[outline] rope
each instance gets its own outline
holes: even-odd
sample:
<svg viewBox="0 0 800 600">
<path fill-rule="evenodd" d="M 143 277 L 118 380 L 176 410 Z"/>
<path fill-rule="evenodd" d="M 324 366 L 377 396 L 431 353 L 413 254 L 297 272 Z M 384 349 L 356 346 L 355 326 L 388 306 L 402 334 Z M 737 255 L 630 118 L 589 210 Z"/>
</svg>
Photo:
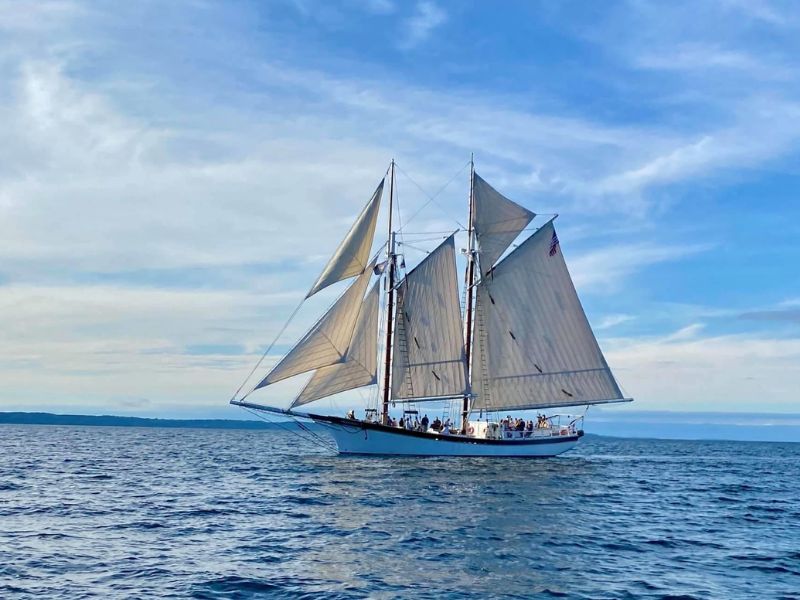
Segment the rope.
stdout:
<svg viewBox="0 0 800 600">
<path fill-rule="evenodd" d="M 452 218 L 447 212 L 439 203 L 435 202 L 435 198 L 445 190 L 464 170 L 471 163 L 468 162 L 457 172 L 435 193 L 431 195 L 424 189 L 407 173 L 395 163 L 395 167 L 409 179 L 428 199 L 406 222 L 406 226 L 425 208 L 432 202 L 444 213 L 450 218 Z M 452 219 L 461 229 L 467 229 L 456 219 Z"/>
<path fill-rule="evenodd" d="M 411 244 L 405 243 L 404 242 L 403 246 L 426 254 L 430 254 L 432 252 L 431 251 Z"/>
<path fill-rule="evenodd" d="M 299 311 L 305 300 L 304 297 L 291 314 L 289 318 L 285 323 L 276 336 L 261 356 L 242 383 L 238 388 L 232 397 L 234 400 L 250 379 L 255 372 L 260 366 L 265 358 L 275 345 L 280 337 L 285 331 L 293 319 Z M 255 386 L 243 396 L 242 399 L 246 398 L 251 393 L 255 390 Z"/>
<path fill-rule="evenodd" d="M 308 438 L 301 434 L 295 429 L 289 428 L 283 425 L 281 421 L 269 418 L 265 415 L 257 411 L 244 406 L 243 409 L 265 422 L 276 425 L 283 430 L 296 436 L 302 440 L 313 445 L 317 445 L 328 451 L 335 451 L 334 446 L 313 432 L 306 426 L 293 417 L 289 416 L 299 427 L 308 433 L 312 437 Z"/>
</svg>

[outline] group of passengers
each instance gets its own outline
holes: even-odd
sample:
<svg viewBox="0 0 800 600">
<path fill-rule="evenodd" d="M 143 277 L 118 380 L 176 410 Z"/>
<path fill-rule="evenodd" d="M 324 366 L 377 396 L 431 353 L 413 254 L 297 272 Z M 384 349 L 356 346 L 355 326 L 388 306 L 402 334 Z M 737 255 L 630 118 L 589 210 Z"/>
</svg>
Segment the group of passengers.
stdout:
<svg viewBox="0 0 800 600">
<path fill-rule="evenodd" d="M 432 424 L 426 414 L 420 419 L 415 415 L 413 419 L 409 414 L 396 419 L 388 415 L 386 425 L 412 431 L 420 431 L 424 432 L 428 430 L 429 426 L 439 431 L 446 427 L 450 428 L 450 421 L 449 419 L 443 424 L 437 417 Z M 366 409 L 364 422 L 379 422 L 375 410 Z M 356 420 L 355 410 L 349 410 L 346 414 L 346 418 Z"/>
<path fill-rule="evenodd" d="M 450 418 L 446 418 L 443 422 L 438 416 L 431 422 L 426 414 L 420 419 L 416 416 L 412 417 L 403 415 L 398 420 L 390 416 L 387 417 L 387 425 L 411 431 L 426 432 L 430 430 L 442 434 L 458 434 Z M 537 414 L 537 421 L 508 417 L 501 420 L 500 425 L 505 437 L 512 437 L 513 432 L 519 432 L 521 437 L 529 437 L 535 429 L 551 429 L 551 422 L 544 414 Z M 365 417 L 365 421 L 374 422 L 375 411 L 368 410 Z M 355 420 L 355 411 L 351 410 L 347 412 L 347 418 Z"/>
<path fill-rule="evenodd" d="M 426 414 L 420 419 L 416 416 L 403 416 L 398 419 L 394 419 L 390 415 L 386 423 L 390 426 L 413 431 L 426 432 L 429 428 L 445 433 L 449 433 L 451 426 L 449 418 L 443 423 L 437 416 L 432 423 Z"/>
<path fill-rule="evenodd" d="M 411 431 L 426 432 L 430 430 L 444 434 L 458 433 L 457 432 L 450 418 L 446 418 L 443 422 L 438 416 L 431 422 L 426 414 L 420 419 L 416 416 L 412 417 L 403 415 L 398 420 L 390 416 L 387 417 L 387 426 L 394 427 Z M 368 411 L 365 417 L 365 421 L 374 423 L 373 412 Z M 355 412 L 351 410 L 346 415 L 348 419 L 355 419 Z"/>
<path fill-rule="evenodd" d="M 538 413 L 536 423 L 532 420 L 526 420 L 509 416 L 501 421 L 501 429 L 506 433 L 505 437 L 510 437 L 510 432 L 522 432 L 525 437 L 529 437 L 531 433 L 535 429 L 549 429 L 551 426 L 549 419 L 544 415 Z"/>
</svg>

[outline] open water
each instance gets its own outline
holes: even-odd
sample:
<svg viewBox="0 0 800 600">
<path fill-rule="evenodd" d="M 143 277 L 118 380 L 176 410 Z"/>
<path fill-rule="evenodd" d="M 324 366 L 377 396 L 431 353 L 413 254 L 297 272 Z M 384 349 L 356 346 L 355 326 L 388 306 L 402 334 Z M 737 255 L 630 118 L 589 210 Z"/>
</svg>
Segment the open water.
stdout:
<svg viewBox="0 0 800 600">
<path fill-rule="evenodd" d="M 800 598 L 800 444 L 626 440 L 587 437 L 575 451 L 554 460 L 351 458 L 329 455 L 284 432 L 25 426 L 0 426 L 0 598 L 400 598 Z"/>
</svg>

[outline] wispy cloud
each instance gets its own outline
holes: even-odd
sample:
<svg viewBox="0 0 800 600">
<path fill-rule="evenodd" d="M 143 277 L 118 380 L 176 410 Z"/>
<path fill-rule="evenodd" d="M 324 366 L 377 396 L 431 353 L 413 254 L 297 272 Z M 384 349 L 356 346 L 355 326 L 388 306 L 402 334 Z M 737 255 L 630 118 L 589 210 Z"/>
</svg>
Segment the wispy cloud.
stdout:
<svg viewBox="0 0 800 600">
<path fill-rule="evenodd" d="M 648 338 L 623 338 L 607 340 L 604 344 L 608 360 L 628 393 L 635 397 L 640 409 L 685 410 L 745 410 L 757 406 L 766 411 L 796 412 L 796 390 L 800 388 L 800 339 L 769 338 L 750 335 L 702 336 L 699 328 L 684 329 L 665 336 Z"/>
<path fill-rule="evenodd" d="M 447 19 L 447 13 L 437 4 L 430 0 L 422 0 L 417 3 L 413 14 L 405 20 L 403 38 L 400 43 L 401 48 L 408 49 L 414 48 L 424 42 L 432 35 L 434 31 L 445 23 Z"/>
<path fill-rule="evenodd" d="M 636 57 L 636 65 L 642 68 L 667 71 L 702 72 L 707 76 L 708 72 L 716 70 L 738 72 L 756 80 L 763 79 L 788 80 L 796 76 L 790 65 L 783 65 L 780 58 L 768 60 L 745 51 L 727 48 L 717 45 L 695 43 L 682 43 L 675 47 L 664 48 L 660 52 L 650 51 Z"/>
<path fill-rule="evenodd" d="M 712 246 L 699 244 L 690 244 L 678 246 L 665 246 L 649 244 L 623 244 L 601 248 L 570 259 L 570 270 L 576 285 L 582 292 L 590 291 L 610 293 L 618 290 L 625 280 L 645 268 L 655 264 L 679 260 L 698 253 L 708 251 Z"/>
<path fill-rule="evenodd" d="M 800 303 L 794 302 L 787 302 L 781 307 L 749 311 L 740 314 L 739 318 L 746 320 L 784 322 L 800 324 Z"/>
<path fill-rule="evenodd" d="M 594 327 L 595 330 L 601 330 L 599 331 L 610 329 L 627 322 L 633 321 L 636 317 L 632 315 L 624 314 L 611 314 L 603 317 Z"/>
</svg>

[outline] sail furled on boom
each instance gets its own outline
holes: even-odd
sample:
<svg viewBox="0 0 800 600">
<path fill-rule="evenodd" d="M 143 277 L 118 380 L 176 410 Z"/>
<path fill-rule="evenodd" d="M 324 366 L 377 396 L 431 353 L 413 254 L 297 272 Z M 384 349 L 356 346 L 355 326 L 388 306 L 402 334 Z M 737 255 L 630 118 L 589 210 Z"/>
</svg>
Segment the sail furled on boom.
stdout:
<svg viewBox="0 0 800 600">
<path fill-rule="evenodd" d="M 393 398 L 400 399 L 454 396 L 467 392 L 466 367 L 456 268 L 454 239 L 452 235 L 414 268 L 398 286 L 397 292 L 391 390 Z"/>
<path fill-rule="evenodd" d="M 561 252 L 553 224 L 549 221 L 498 264 L 478 285 L 474 344 L 472 358 L 472 389 L 476 397 L 472 409 L 504 410 L 525 409 L 600 403 L 622 400 L 623 396 L 604 358 L 581 305 Z"/>
<path fill-rule="evenodd" d="M 355 222 L 344 239 L 339 246 L 306 296 L 307 299 L 324 288 L 341 280 L 361 274 L 365 269 L 369 260 L 384 184 L 382 179 L 367 205 L 363 208 Z"/>
<path fill-rule="evenodd" d="M 473 173 L 473 196 L 474 210 L 473 225 L 478 242 L 481 271 L 486 274 L 514 240 L 527 226 L 534 217 L 534 213 L 506 198 L 491 186 L 476 173 Z"/>
<path fill-rule="evenodd" d="M 353 283 L 328 311 L 254 389 L 258 389 L 298 374 L 334 364 L 343 360 L 352 338 L 366 288 L 372 275 L 373 261 Z"/>
<path fill-rule="evenodd" d="M 290 407 L 299 406 L 341 392 L 377 383 L 377 347 L 380 280 L 378 280 L 363 300 L 353 336 L 343 361 L 317 370 Z"/>
</svg>

